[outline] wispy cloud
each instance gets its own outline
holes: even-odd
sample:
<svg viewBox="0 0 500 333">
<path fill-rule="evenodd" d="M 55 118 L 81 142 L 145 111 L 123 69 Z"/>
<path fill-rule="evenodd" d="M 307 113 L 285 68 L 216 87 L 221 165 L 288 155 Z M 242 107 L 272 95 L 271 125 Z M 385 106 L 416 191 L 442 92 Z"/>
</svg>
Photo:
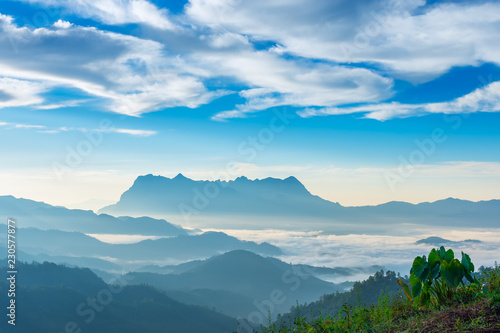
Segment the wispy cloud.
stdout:
<svg viewBox="0 0 500 333">
<path fill-rule="evenodd" d="M 134 116 L 164 108 L 179 106 L 195 107 L 207 103 L 222 93 L 215 91 L 209 92 L 197 77 L 176 66 L 176 64 L 183 65 L 174 57 L 165 57 L 162 43 L 116 33 L 102 31 L 92 28 L 74 26 L 70 28 L 54 30 L 45 28 L 33 29 L 16 27 L 11 16 L 0 15 L 0 71 L 5 77 L 0 85 L 0 91 L 16 93 L 7 87 L 10 79 L 30 89 L 19 89 L 22 93 L 13 94 L 15 98 L 0 102 L 0 107 L 35 105 L 39 107 L 44 101 L 40 94 L 55 86 L 70 86 L 108 101 L 108 110 L 119 113 Z"/>
<path fill-rule="evenodd" d="M 144 137 L 148 137 L 154 135 L 158 134 L 157 133 L 156 131 L 146 130 L 126 129 L 114 129 L 110 132 L 126 134 L 134 136 Z"/>
<path fill-rule="evenodd" d="M 287 105 L 298 106 L 305 106 L 314 105 L 323 106 L 365 102 L 377 102 L 391 97 L 393 83 L 391 79 L 383 77 L 370 70 L 359 68 L 349 68 L 341 66 L 319 64 L 299 65 L 291 61 L 282 60 L 276 55 L 267 52 L 256 54 L 247 53 L 246 55 L 236 54 L 228 60 L 211 58 L 217 63 L 217 68 L 225 68 L 228 73 L 232 73 L 248 85 L 260 87 L 241 91 L 240 96 L 245 98 L 247 102 L 241 105 L 237 105 L 237 109 L 216 114 L 213 119 L 217 120 L 242 117 L 249 113 L 261 111 L 271 107 Z M 209 57 L 202 57 L 206 61 Z"/>
<path fill-rule="evenodd" d="M 307 58 L 328 60 L 339 63 L 349 62 L 353 64 L 365 62 L 377 63 L 388 67 L 406 79 L 413 78 L 428 79 L 438 76 L 454 66 L 473 65 L 480 61 L 499 63 L 496 39 L 500 12 L 500 5 L 495 1 L 488 2 L 434 3 L 426 7 L 425 1 L 383 1 L 367 0 L 359 4 L 348 1 L 319 0 L 311 7 L 309 1 L 303 0 L 288 2 L 277 0 L 247 2 L 191 0 L 187 8 L 187 16 L 202 25 L 207 25 L 213 28 L 251 36 L 257 40 L 274 41 L 281 52 Z"/>
<path fill-rule="evenodd" d="M 49 90 L 49 84 L 34 81 L 13 79 L 6 77 L 0 77 L 0 92 L 3 97 L 0 100 L 0 108 L 38 105 L 44 102 L 44 99 L 39 95 Z"/>
<path fill-rule="evenodd" d="M 38 133 L 49 134 L 57 134 L 63 132 L 77 131 L 82 132 L 90 132 L 94 131 L 112 133 L 123 134 L 140 137 L 147 137 L 155 135 L 159 132 L 151 130 L 130 129 L 120 128 L 112 128 L 104 130 L 99 129 L 85 128 L 57 127 L 59 128 L 48 128 L 43 125 L 24 124 L 4 122 L 0 122 L 0 126 L 4 127 L 8 129 L 16 129 L 37 130 Z"/>
<path fill-rule="evenodd" d="M 37 130 L 46 128 L 46 127 L 42 125 L 26 124 L 18 123 L 0 122 L 0 126 L 4 127 L 8 129 L 35 129 Z"/>
<path fill-rule="evenodd" d="M 84 0 L 75 1 L 69 0 L 19 0 L 21 1 L 46 5 L 61 7 L 72 13 L 79 15 L 82 17 L 95 19 L 105 24 L 116 25 L 131 23 L 140 23 L 162 29 L 172 29 L 176 26 L 169 20 L 167 11 L 157 7 L 150 2 L 145 0 L 104 0 L 100 1 Z M 66 24 L 59 24 L 60 27 L 67 28 Z"/>
<path fill-rule="evenodd" d="M 37 29 L 17 26 L 13 17 L 0 14 L 0 70 L 5 80 L 16 80 L 26 88 L 15 91 L 0 82 L 0 107 L 26 107 L 51 108 L 62 103 L 45 101 L 43 96 L 55 87 L 74 87 L 102 100 L 106 110 L 132 116 L 179 106 L 197 108 L 229 93 L 237 93 L 245 102 L 215 113 L 213 121 L 247 117 L 252 113 L 287 104 L 305 109 L 299 113 L 304 117 L 363 112 L 368 117 L 379 120 L 433 113 L 498 112 L 499 87 L 497 82 L 450 102 L 419 104 L 384 103 L 396 94 L 395 79 L 418 84 L 435 79 L 455 67 L 474 66 L 484 63 L 500 64 L 498 56 L 500 49 L 497 42 L 500 6 L 496 1 L 427 4 L 423 1 L 385 1 L 365 0 L 361 5 L 348 1 L 318 0 L 313 7 L 305 0 L 289 2 L 278 0 L 259 2 L 189 0 L 182 14 L 173 14 L 159 4 L 144 0 L 73 1 L 69 0 L 19 0 L 41 6 L 54 6 L 62 11 L 110 25 L 138 24 L 145 28 L 139 32 L 120 29 L 121 33 L 102 30 L 107 27 L 85 27 L 60 19 L 50 26 Z M 222 81 L 221 87 L 213 86 L 214 79 Z"/>
<path fill-rule="evenodd" d="M 46 127 L 41 125 L 37 125 L 19 124 L 15 124 L 14 126 L 15 128 L 24 129 L 42 129 Z"/>
<path fill-rule="evenodd" d="M 66 100 L 68 101 L 63 101 L 59 103 L 55 104 L 49 104 L 39 105 L 35 106 L 36 109 L 43 110 L 50 110 L 64 108 L 71 107 L 75 107 L 81 104 L 86 102 L 86 100 Z"/>
<path fill-rule="evenodd" d="M 500 111 L 500 82 L 493 82 L 485 87 L 479 88 L 468 94 L 448 102 L 419 104 L 403 104 L 395 102 L 391 103 L 372 104 L 354 107 L 320 108 L 318 109 L 308 108 L 298 112 L 299 116 L 306 118 L 314 116 L 318 116 L 335 115 L 357 113 L 364 113 L 366 118 L 370 118 L 380 120 L 386 120 L 399 117 L 407 117 L 432 113 L 444 113 L 448 114 L 459 113 L 490 112 L 496 112 Z"/>
</svg>

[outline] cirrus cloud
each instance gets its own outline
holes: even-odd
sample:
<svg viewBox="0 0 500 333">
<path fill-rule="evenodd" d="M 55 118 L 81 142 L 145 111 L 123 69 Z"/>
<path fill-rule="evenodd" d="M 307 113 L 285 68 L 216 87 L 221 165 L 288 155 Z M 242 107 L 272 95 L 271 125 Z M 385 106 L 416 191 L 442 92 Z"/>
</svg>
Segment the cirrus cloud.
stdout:
<svg viewBox="0 0 500 333">
<path fill-rule="evenodd" d="M 102 0 L 98 1 L 84 0 L 18 0 L 25 2 L 40 4 L 47 6 L 52 6 L 61 7 L 72 13 L 78 14 L 82 17 L 95 19 L 103 23 L 111 25 L 117 25 L 131 23 L 139 23 L 149 25 L 161 29 L 174 29 L 175 25 L 171 22 L 165 9 L 161 9 L 154 5 L 150 2 L 145 0 Z"/>
<path fill-rule="evenodd" d="M 17 27 L 10 16 L 0 15 L 0 72 L 9 79 L 40 82 L 44 86 L 67 86 L 77 88 L 89 94 L 109 101 L 107 107 L 111 111 L 134 116 L 164 108 L 179 106 L 197 107 L 208 102 L 222 93 L 215 91 L 209 92 L 197 77 L 176 66 L 178 62 L 175 57 L 166 55 L 162 45 L 157 42 L 116 33 L 102 31 L 97 29 L 77 26 L 55 30 L 44 28 L 32 30 L 25 27 Z M 36 95 L 46 91 L 40 88 L 35 92 L 32 86 L 30 97 L 24 105 L 40 104 L 43 100 Z"/>
<path fill-rule="evenodd" d="M 493 82 L 485 87 L 477 89 L 471 93 L 448 102 L 417 104 L 403 104 L 395 102 L 389 103 L 373 104 L 353 107 L 333 108 L 322 108 L 318 109 L 308 108 L 298 112 L 299 116 L 306 118 L 316 116 L 336 115 L 356 113 L 363 113 L 366 118 L 376 119 L 382 121 L 398 117 L 400 118 L 432 113 L 443 113 L 447 114 L 460 113 L 485 112 L 496 112 L 500 111 L 500 82 Z"/>
<path fill-rule="evenodd" d="M 427 4 L 424 0 L 396 1 L 363 0 L 359 2 L 319 0 L 312 5 L 304 0 L 285 2 L 278 0 L 259 2 L 190 0 L 182 13 L 173 14 L 166 8 L 146 0 L 107 0 L 99 2 L 84 0 L 19 0 L 44 7 L 54 6 L 62 11 L 109 25 L 138 24 L 142 29 L 120 29 L 121 33 L 106 31 L 107 26 L 84 27 L 68 22 L 64 16 L 48 27 L 36 29 L 15 25 L 13 17 L 0 14 L 0 71 L 5 78 L 35 82 L 51 87 L 70 86 L 100 99 L 105 110 L 132 116 L 180 106 L 197 108 L 227 94 L 236 93 L 245 101 L 225 110 L 216 111 L 212 119 L 246 118 L 249 114 L 277 106 L 287 105 L 305 108 L 299 113 L 304 117 L 362 112 L 368 117 L 381 120 L 432 113 L 498 111 L 496 100 L 498 86 L 494 84 L 450 101 L 428 104 L 387 103 L 397 92 L 396 80 L 418 84 L 432 80 L 459 66 L 477 66 L 484 63 L 500 65 L 497 55 L 500 51 L 496 43 L 500 22 L 500 4 L 493 1 Z M 43 104 L 42 92 L 32 94 Z M 0 102 L 10 95 L 6 92 L 0 95 Z"/>
</svg>

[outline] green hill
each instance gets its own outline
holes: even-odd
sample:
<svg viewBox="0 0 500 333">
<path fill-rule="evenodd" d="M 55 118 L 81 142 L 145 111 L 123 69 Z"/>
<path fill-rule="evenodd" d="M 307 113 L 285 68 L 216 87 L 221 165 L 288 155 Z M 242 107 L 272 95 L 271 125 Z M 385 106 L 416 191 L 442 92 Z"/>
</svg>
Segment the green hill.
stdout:
<svg viewBox="0 0 500 333">
<path fill-rule="evenodd" d="M 340 288 L 336 285 L 319 279 L 308 272 L 286 263 L 276 264 L 276 260 L 271 260 L 248 251 L 236 250 L 204 260 L 193 263 L 189 269 L 179 274 L 162 274 L 142 272 L 129 273 L 125 276 L 133 277 L 135 284 L 141 283 L 151 285 L 165 291 L 173 297 L 183 300 L 188 299 L 186 295 L 180 295 L 172 292 L 182 291 L 189 293 L 196 292 L 189 300 L 201 305 L 212 304 L 222 312 L 247 318 L 249 314 L 249 309 L 256 311 L 263 302 L 267 305 L 273 292 L 277 290 L 280 292 L 280 302 L 273 304 L 271 311 L 272 315 L 289 310 L 297 301 L 304 302 L 310 302 L 325 294 L 332 293 Z M 214 299 L 214 294 L 207 298 L 205 293 L 199 293 L 199 289 L 207 289 L 223 293 Z M 223 299 L 220 304 L 213 302 L 217 299 Z M 267 318 L 267 307 L 264 313 Z"/>
<path fill-rule="evenodd" d="M 123 287 L 107 285 L 88 269 L 71 268 L 48 263 L 42 264 L 18 264 L 18 289 L 16 293 L 17 319 L 14 329 L 4 319 L 0 325 L 0 332 L 32 333 L 37 332 L 67 332 L 69 327 L 71 332 L 78 332 L 79 328 L 82 332 L 105 333 L 113 332 L 128 333 L 186 332 L 231 333 L 237 326 L 236 320 L 205 308 L 183 304 L 170 298 L 152 287 L 137 285 Z M 0 294 L 7 295 L 7 283 L 2 280 L 0 284 Z"/>
</svg>

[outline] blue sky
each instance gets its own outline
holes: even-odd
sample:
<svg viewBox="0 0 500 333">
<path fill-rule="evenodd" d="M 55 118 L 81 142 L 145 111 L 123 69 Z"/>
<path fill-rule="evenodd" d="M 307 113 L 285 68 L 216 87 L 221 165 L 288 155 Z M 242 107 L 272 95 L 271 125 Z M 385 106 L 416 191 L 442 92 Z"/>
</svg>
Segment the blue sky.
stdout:
<svg viewBox="0 0 500 333">
<path fill-rule="evenodd" d="M 252 178 L 297 176 L 313 194 L 347 205 L 375 204 L 393 200 L 415 202 L 430 201 L 452 196 L 472 200 L 500 199 L 500 69 L 498 37 L 500 30 L 500 3 L 493 1 L 318 1 L 313 6 L 305 0 L 256 2 L 225 0 L 158 1 L 134 0 L 76 1 L 68 0 L 0 1 L 0 152 L 3 162 L 0 168 L 0 192 L 72 207 L 93 208 L 116 200 L 138 175 L 150 173 L 172 176 L 180 172 L 195 179 L 232 178 L 242 175 Z"/>
</svg>

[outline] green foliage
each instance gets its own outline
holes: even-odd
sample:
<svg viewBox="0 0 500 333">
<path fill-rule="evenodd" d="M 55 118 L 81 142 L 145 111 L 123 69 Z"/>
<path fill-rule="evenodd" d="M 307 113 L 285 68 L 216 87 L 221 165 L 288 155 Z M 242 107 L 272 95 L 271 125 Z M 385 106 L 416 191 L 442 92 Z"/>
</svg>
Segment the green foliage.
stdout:
<svg viewBox="0 0 500 333">
<path fill-rule="evenodd" d="M 369 306 L 378 302 L 382 295 L 387 294 L 391 299 L 400 293 L 400 289 L 396 281 L 402 277 L 391 271 L 379 271 L 364 281 L 360 282 L 356 282 L 350 291 L 333 293 L 322 296 L 318 301 L 302 306 L 293 307 L 289 314 L 278 316 L 277 323 L 279 327 L 282 324 L 289 325 L 293 322 L 295 318 L 305 315 L 310 320 L 316 320 L 320 318 L 322 314 L 329 314 L 337 316 L 346 303 L 353 307 Z"/>
<path fill-rule="evenodd" d="M 496 294 L 490 298 L 489 302 L 489 306 L 496 312 L 500 312 L 500 294 Z"/>
<path fill-rule="evenodd" d="M 411 303 L 401 297 L 392 297 L 387 294 L 383 294 L 376 305 L 372 304 L 368 306 L 350 306 L 346 302 L 336 317 L 329 316 L 325 317 L 321 316 L 314 320 L 308 320 L 305 316 L 297 315 L 290 326 L 283 323 L 279 325 L 275 323 L 261 329 L 260 333 L 282 333 L 295 332 L 308 333 L 312 332 L 316 333 L 337 332 L 382 332 L 392 328 L 397 328 L 399 324 L 397 320 L 393 319 L 409 315 L 413 312 Z"/>
<path fill-rule="evenodd" d="M 480 270 L 484 277 L 483 292 L 496 294 L 500 292 L 500 265 L 499 267 L 496 261 L 494 267 L 489 267 L 487 268 L 481 267 Z"/>
<path fill-rule="evenodd" d="M 467 254 L 462 252 L 462 260 L 455 259 L 454 252 L 450 249 L 446 250 L 443 246 L 439 250 L 432 249 L 428 257 L 424 256 L 415 258 L 410 271 L 410 280 L 411 292 L 409 286 L 401 280 L 398 281 L 408 299 L 424 307 L 435 306 L 442 306 L 450 303 L 459 298 L 464 288 L 476 288 L 480 285 L 478 279 L 471 276 L 474 271 L 474 266 L 470 258 Z M 466 280 L 470 283 L 467 287 L 464 280 Z"/>
<path fill-rule="evenodd" d="M 271 323 L 259 332 L 266 333 L 284 333 L 293 332 L 308 333 L 313 332 L 317 333 L 336 332 L 348 333 L 353 332 L 431 332 L 435 333 L 450 332 L 482 331 L 497 332 L 500 327 L 500 290 L 498 286 L 500 279 L 500 267 L 480 269 L 480 274 L 473 277 L 474 266 L 467 255 L 463 253 L 461 262 L 454 258 L 453 251 L 443 249 L 432 251 L 428 258 L 422 257 L 416 260 L 416 271 L 422 275 L 426 274 L 439 282 L 439 289 L 442 283 L 449 290 L 454 291 L 452 299 L 461 303 L 449 303 L 445 306 L 430 308 L 415 307 L 415 302 L 419 302 L 423 294 L 430 291 L 426 290 L 427 286 L 421 283 L 420 294 L 413 299 L 414 288 L 409 289 L 411 284 L 418 280 L 416 274 L 410 281 L 409 285 L 401 279 L 397 282 L 403 286 L 403 290 L 408 297 L 382 292 L 379 297 L 378 302 L 369 304 L 353 303 L 345 303 L 337 307 L 335 312 L 322 312 L 330 314 L 326 317 L 320 315 L 309 319 L 300 313 L 309 313 L 302 310 L 312 310 L 311 305 L 317 305 L 318 302 L 294 311 L 294 317 L 290 318 L 288 323 L 281 321 Z M 354 289 L 347 293 L 332 295 L 325 295 L 321 306 L 326 307 L 325 300 L 337 301 L 355 298 L 359 291 L 363 291 L 366 286 L 382 286 L 379 284 L 367 283 L 376 279 L 372 277 L 357 285 L 357 293 Z M 441 264 L 444 259 L 449 266 L 446 271 L 448 283 L 442 275 Z M 491 290 L 486 294 L 482 292 L 482 286 L 479 281 L 484 282 Z M 463 273 L 457 272 L 455 259 L 463 266 Z M 380 282 L 385 280 L 384 276 L 379 273 L 376 280 Z M 470 275 L 473 283 L 466 276 L 466 271 Z M 453 273 L 462 278 L 459 282 Z M 447 284 L 458 285 L 453 289 Z M 373 288 L 371 292 L 378 293 Z M 438 264 L 440 269 L 435 269 Z"/>
</svg>

